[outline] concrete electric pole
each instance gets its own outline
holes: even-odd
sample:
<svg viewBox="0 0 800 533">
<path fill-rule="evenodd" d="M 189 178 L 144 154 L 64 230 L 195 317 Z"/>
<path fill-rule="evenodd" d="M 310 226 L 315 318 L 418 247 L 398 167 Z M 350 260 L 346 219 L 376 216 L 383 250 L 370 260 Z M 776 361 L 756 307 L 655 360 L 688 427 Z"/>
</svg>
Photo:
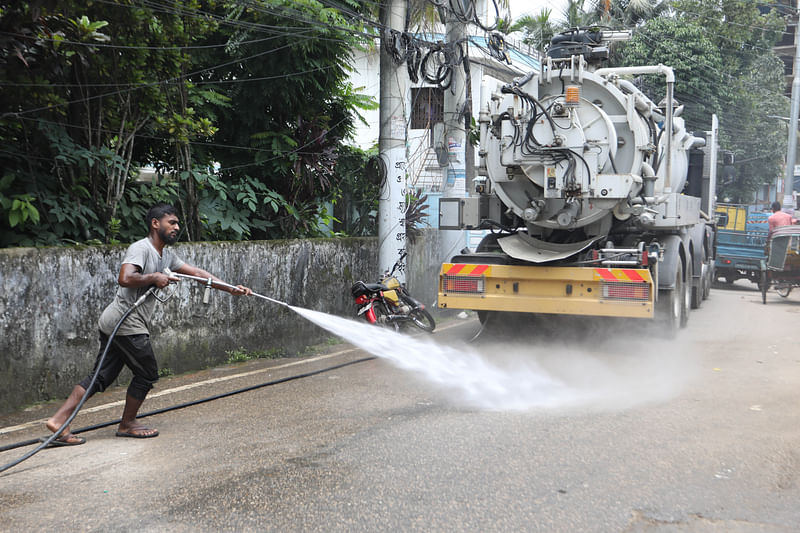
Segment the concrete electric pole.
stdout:
<svg viewBox="0 0 800 533">
<path fill-rule="evenodd" d="M 798 117 L 800 114 L 800 0 L 798 0 L 797 9 L 795 16 L 795 35 L 794 39 L 795 53 L 793 67 L 793 79 L 791 95 L 791 111 L 790 115 L 786 169 L 785 175 L 783 205 L 784 210 L 794 209 L 795 207 L 792 194 L 794 186 L 794 170 L 796 159 L 797 131 L 798 127 Z"/>
<path fill-rule="evenodd" d="M 378 234 L 379 238 L 379 276 L 391 269 L 394 264 L 406 250 L 405 215 L 406 171 L 407 159 L 406 150 L 407 122 L 406 101 L 409 83 L 407 69 L 405 63 L 398 64 L 393 61 L 394 53 L 392 49 L 398 40 L 392 38 L 391 30 L 402 32 L 405 24 L 407 0 L 387 0 L 381 3 L 380 18 L 384 31 L 381 41 L 380 66 L 380 131 L 379 146 L 380 156 L 386 167 L 386 173 L 379 200 Z M 400 282 L 405 282 L 405 260 L 394 273 Z"/>
<path fill-rule="evenodd" d="M 719 126 L 717 114 L 712 114 L 712 127 L 708 134 L 707 146 L 710 147 L 709 178 L 708 205 L 704 207 L 708 215 L 713 217 L 716 203 L 716 189 L 717 173 L 718 151 L 718 140 Z"/>
<path fill-rule="evenodd" d="M 466 194 L 466 165 L 472 165 L 473 161 L 466 161 L 466 147 L 467 137 L 464 122 L 464 113 L 466 97 L 466 78 L 462 63 L 451 66 L 450 86 L 444 91 L 444 141 L 448 149 L 448 164 L 444 172 L 443 198 L 463 198 Z M 454 12 L 451 5 L 459 4 L 461 13 L 467 13 L 465 3 L 471 0 L 457 0 L 452 2 L 443 10 L 446 14 L 446 42 L 455 51 L 459 46 L 466 55 L 468 48 L 463 42 L 467 36 L 467 25 Z M 442 261 L 449 261 L 453 255 L 459 253 L 466 243 L 463 230 L 445 230 L 441 234 Z"/>
</svg>

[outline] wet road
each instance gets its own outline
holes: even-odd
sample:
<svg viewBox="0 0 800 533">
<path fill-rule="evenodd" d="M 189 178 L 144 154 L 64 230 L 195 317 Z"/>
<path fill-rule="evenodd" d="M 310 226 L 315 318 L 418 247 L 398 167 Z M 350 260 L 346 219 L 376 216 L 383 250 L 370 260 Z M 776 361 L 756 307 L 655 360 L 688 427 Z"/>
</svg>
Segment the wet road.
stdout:
<svg viewBox="0 0 800 533">
<path fill-rule="evenodd" d="M 380 358 L 144 419 L 162 432 L 157 439 L 116 439 L 113 426 L 85 433 L 87 445 L 46 450 L 0 476 L 0 531 L 420 531 L 673 532 L 696 531 L 771 532 L 800 530 L 800 345 L 796 331 L 800 310 L 800 293 L 784 300 L 772 292 L 765 307 L 753 286 L 743 281 L 726 290 L 715 290 L 674 342 L 631 332 L 622 324 L 599 323 L 584 335 L 584 324 L 571 324 L 556 335 L 550 322 L 533 323 L 540 330 L 510 340 L 482 339 L 474 350 L 505 368 L 525 357 L 541 372 L 567 385 L 572 394 L 526 410 L 483 409 L 414 372 L 402 370 Z M 148 411 L 362 358 L 364 353 L 339 344 L 322 357 L 252 362 L 162 380 L 143 408 Z M 42 435 L 40 421 L 54 408 L 47 406 L 0 419 L 0 446 Z M 82 427 L 119 417 L 124 389 L 93 397 L 72 427 Z M 445 345 L 461 347 L 477 330 L 476 320 L 448 321 L 432 338 Z M 0 465 L 12 461 L 29 447 L 0 453 Z"/>
</svg>

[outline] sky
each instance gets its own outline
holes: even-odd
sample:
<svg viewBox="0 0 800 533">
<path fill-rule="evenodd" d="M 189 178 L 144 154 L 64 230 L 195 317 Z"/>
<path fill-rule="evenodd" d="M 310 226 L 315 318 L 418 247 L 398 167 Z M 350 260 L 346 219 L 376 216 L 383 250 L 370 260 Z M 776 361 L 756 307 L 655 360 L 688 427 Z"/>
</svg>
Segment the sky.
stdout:
<svg viewBox="0 0 800 533">
<path fill-rule="evenodd" d="M 552 10 L 551 17 L 562 19 L 561 14 L 567 4 L 566 0 L 509 0 L 512 19 L 517 19 L 525 14 L 530 14 L 534 15 L 539 13 L 541 9 L 546 7 Z"/>
</svg>

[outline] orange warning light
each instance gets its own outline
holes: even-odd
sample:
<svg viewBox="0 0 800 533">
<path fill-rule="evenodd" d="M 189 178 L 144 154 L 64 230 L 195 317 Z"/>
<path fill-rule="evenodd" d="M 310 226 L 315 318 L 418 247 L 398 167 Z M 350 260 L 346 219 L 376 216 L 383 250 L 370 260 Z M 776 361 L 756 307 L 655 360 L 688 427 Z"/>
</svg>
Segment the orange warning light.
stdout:
<svg viewBox="0 0 800 533">
<path fill-rule="evenodd" d="M 571 85 L 566 87 L 565 97 L 565 101 L 566 105 L 571 106 L 578 106 L 580 98 L 580 86 Z"/>
</svg>

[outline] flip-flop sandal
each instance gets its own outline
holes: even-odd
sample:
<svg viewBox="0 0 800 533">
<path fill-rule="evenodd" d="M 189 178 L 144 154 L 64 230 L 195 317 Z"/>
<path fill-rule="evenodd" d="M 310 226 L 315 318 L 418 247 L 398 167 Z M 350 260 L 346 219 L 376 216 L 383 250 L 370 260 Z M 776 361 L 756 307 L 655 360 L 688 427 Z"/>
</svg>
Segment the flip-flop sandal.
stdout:
<svg viewBox="0 0 800 533">
<path fill-rule="evenodd" d="M 117 437 L 142 438 L 151 438 L 159 436 L 158 430 L 152 430 L 148 428 L 138 428 L 132 432 L 127 432 L 117 431 L 116 434 Z M 156 431 L 152 434 L 146 434 L 138 433 L 142 431 Z"/>
<path fill-rule="evenodd" d="M 72 446 L 81 445 L 85 443 L 86 439 L 75 435 L 70 433 L 70 434 L 61 436 L 55 439 L 49 443 L 47 447 L 55 447 Z M 40 438 L 40 442 L 44 442 L 50 437 L 44 437 Z"/>
</svg>

